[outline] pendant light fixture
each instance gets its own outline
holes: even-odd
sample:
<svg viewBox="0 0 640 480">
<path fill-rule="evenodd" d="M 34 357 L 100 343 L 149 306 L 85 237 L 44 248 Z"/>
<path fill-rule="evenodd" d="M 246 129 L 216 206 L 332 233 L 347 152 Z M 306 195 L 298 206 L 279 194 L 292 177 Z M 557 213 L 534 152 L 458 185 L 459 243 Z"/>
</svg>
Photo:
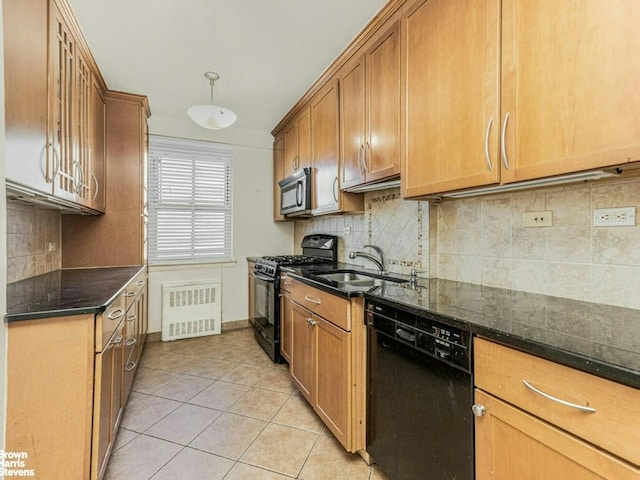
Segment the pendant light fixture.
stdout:
<svg viewBox="0 0 640 480">
<path fill-rule="evenodd" d="M 232 125 L 237 119 L 237 115 L 230 110 L 219 106 L 213 105 L 213 90 L 215 81 L 219 80 L 220 76 L 214 72 L 205 72 L 204 77 L 208 79 L 210 83 L 211 93 L 211 103 L 204 105 L 197 105 L 190 107 L 187 111 L 190 118 L 201 127 L 214 130 L 223 129 Z"/>
</svg>

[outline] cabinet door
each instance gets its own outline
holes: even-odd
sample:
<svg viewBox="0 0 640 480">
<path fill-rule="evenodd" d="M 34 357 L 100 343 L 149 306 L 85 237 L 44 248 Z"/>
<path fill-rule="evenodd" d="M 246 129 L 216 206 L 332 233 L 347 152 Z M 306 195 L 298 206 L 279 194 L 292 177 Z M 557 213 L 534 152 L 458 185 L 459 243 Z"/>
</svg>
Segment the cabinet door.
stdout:
<svg viewBox="0 0 640 480">
<path fill-rule="evenodd" d="M 273 217 L 274 221 L 283 221 L 287 219 L 280 213 L 281 204 L 281 194 L 278 182 L 285 177 L 285 165 L 284 138 L 284 134 L 280 133 L 275 137 L 273 147 Z"/>
<path fill-rule="evenodd" d="M 367 182 L 389 177 L 400 173 L 400 109 L 401 69 L 400 42 L 400 21 L 396 20 L 390 27 L 386 29 L 367 51 L 365 59 L 366 66 L 367 114 L 367 125 L 368 129 L 367 142 L 365 146 L 365 174 Z"/>
<path fill-rule="evenodd" d="M 123 331 L 124 322 L 122 321 L 101 353 L 96 354 L 94 414 L 94 420 L 91 476 L 92 480 L 102 478 L 106 469 L 109 456 L 114 441 L 123 407 L 122 402 L 122 365 Z"/>
<path fill-rule="evenodd" d="M 520 2 L 505 0 L 502 7 L 503 27 L 502 121 L 509 114 L 506 130 L 506 150 L 509 166 L 503 173 L 503 181 L 510 182 L 625 163 L 640 160 L 640 96 L 637 91 L 640 74 L 640 28 L 640 11 L 637 0 L 622 0 L 614 2 L 587 0 Z"/>
<path fill-rule="evenodd" d="M 76 202 L 83 205 L 91 206 L 91 178 L 90 137 L 91 119 L 90 115 L 91 109 L 93 83 L 92 74 L 85 55 L 80 48 L 76 48 L 76 54 L 74 82 L 73 115 L 73 130 L 72 135 L 74 192 L 76 196 Z"/>
<path fill-rule="evenodd" d="M 587 480 L 606 479 L 615 480 L 638 479 L 638 470 L 597 448 L 529 414 L 476 389 L 475 394 L 475 403 L 485 406 L 486 415 L 475 419 L 476 480 L 537 480 L 541 479 L 556 480 L 574 479 Z"/>
<path fill-rule="evenodd" d="M 309 106 L 306 106 L 297 116 L 295 121 L 297 125 L 297 155 L 298 157 L 295 170 L 312 166 L 311 137 L 311 119 Z"/>
<path fill-rule="evenodd" d="M 119 366 L 122 370 L 123 380 L 123 404 L 126 405 L 128 398 L 131 389 L 135 374 L 139 355 L 138 343 L 140 335 L 140 319 L 139 314 L 140 296 L 139 294 L 125 316 L 123 358 L 122 364 Z"/>
<path fill-rule="evenodd" d="M 55 2 L 50 2 L 51 11 L 50 26 L 50 96 L 50 126 L 52 142 L 53 156 L 52 176 L 53 180 L 53 194 L 64 199 L 75 201 L 75 183 L 74 174 L 77 169 L 74 163 L 74 144 L 73 140 L 74 116 L 74 80 L 76 68 L 75 64 L 77 60 L 76 51 L 77 45 L 65 19 Z"/>
<path fill-rule="evenodd" d="M 314 316 L 314 320 L 317 321 L 316 330 L 316 397 L 315 410 L 339 441 L 347 450 L 351 452 L 350 437 L 350 415 L 352 400 L 350 395 L 351 375 L 351 355 L 350 334 L 320 317 Z"/>
<path fill-rule="evenodd" d="M 365 83 L 365 71 L 364 56 L 360 55 L 343 67 L 340 82 L 340 114 L 341 150 L 340 160 L 341 188 L 348 188 L 365 182 L 364 171 L 364 159 L 366 142 L 365 138 L 366 110 Z"/>
<path fill-rule="evenodd" d="M 419 0 L 410 6 L 403 18 L 405 49 L 403 58 L 404 78 L 403 105 L 406 112 L 402 138 L 402 191 L 405 198 L 500 182 L 499 151 L 499 26 L 500 2 L 496 0 L 479 0 L 471 2 L 453 2 L 445 0 Z"/>
<path fill-rule="evenodd" d="M 48 179 L 52 174 L 52 160 L 53 152 L 48 146 L 48 52 L 47 26 L 48 22 L 48 0 L 4 0 L 2 4 L 4 21 L 4 58 L 6 153 L 6 179 L 24 185 L 48 194 L 52 194 L 52 186 Z"/>
<path fill-rule="evenodd" d="M 305 398 L 313 405 L 314 403 L 314 375 L 315 353 L 316 348 L 312 313 L 308 310 L 295 303 L 292 303 L 292 327 L 293 341 L 291 355 L 290 372 L 294 381 Z"/>
<path fill-rule="evenodd" d="M 290 364 L 292 362 L 293 326 L 293 315 L 292 304 L 289 292 L 284 292 L 281 298 L 280 339 L 281 356 Z"/>
<path fill-rule="evenodd" d="M 338 84 L 337 80 L 332 80 L 312 98 L 310 107 L 311 111 L 311 126 L 313 173 L 313 202 L 314 214 L 339 211 L 339 181 L 338 177 L 339 145 L 339 107 Z"/>
<path fill-rule="evenodd" d="M 90 116 L 91 120 L 90 145 L 90 174 L 86 180 L 89 185 L 89 189 L 91 193 L 91 204 L 92 208 L 104 212 L 106 205 L 106 166 L 105 162 L 106 112 L 105 102 L 102 89 L 94 77 L 91 92 L 91 112 Z"/>
</svg>

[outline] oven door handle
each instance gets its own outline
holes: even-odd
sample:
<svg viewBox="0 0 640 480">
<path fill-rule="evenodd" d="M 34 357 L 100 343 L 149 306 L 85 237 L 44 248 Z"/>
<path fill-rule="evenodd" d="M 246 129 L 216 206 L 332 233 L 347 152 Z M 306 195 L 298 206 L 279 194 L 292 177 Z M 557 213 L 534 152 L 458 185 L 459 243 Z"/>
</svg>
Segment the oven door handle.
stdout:
<svg viewBox="0 0 640 480">
<path fill-rule="evenodd" d="M 259 279 L 270 283 L 273 283 L 275 279 L 266 275 L 256 272 L 254 272 L 254 276 Z"/>
</svg>

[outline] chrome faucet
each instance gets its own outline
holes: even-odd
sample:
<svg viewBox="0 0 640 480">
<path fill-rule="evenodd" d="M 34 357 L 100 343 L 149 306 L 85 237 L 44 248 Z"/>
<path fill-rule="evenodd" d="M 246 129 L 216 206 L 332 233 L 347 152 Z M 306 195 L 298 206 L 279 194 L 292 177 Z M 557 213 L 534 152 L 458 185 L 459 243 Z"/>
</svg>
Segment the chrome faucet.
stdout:
<svg viewBox="0 0 640 480">
<path fill-rule="evenodd" d="M 366 258 L 375 264 L 379 269 L 381 274 L 386 274 L 385 265 L 385 261 L 383 252 L 378 246 L 368 244 L 363 246 L 365 248 L 370 248 L 374 250 L 379 256 L 377 257 L 367 252 L 360 251 L 350 252 L 349 257 L 350 259 L 354 259 L 358 257 Z"/>
</svg>

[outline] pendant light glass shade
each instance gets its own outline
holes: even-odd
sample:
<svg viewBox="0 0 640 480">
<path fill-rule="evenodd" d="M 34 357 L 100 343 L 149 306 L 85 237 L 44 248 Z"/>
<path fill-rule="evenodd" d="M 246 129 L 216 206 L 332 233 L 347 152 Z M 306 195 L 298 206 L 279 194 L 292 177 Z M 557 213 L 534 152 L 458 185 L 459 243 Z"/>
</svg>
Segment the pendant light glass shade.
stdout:
<svg viewBox="0 0 640 480">
<path fill-rule="evenodd" d="M 213 90 L 215 81 L 220 78 L 218 74 L 214 72 L 207 72 L 203 75 L 210 81 L 211 93 L 211 104 L 196 105 L 189 108 L 187 112 L 190 118 L 201 127 L 214 130 L 226 128 L 234 124 L 237 119 L 237 115 L 230 110 L 219 106 L 213 105 Z"/>
</svg>

